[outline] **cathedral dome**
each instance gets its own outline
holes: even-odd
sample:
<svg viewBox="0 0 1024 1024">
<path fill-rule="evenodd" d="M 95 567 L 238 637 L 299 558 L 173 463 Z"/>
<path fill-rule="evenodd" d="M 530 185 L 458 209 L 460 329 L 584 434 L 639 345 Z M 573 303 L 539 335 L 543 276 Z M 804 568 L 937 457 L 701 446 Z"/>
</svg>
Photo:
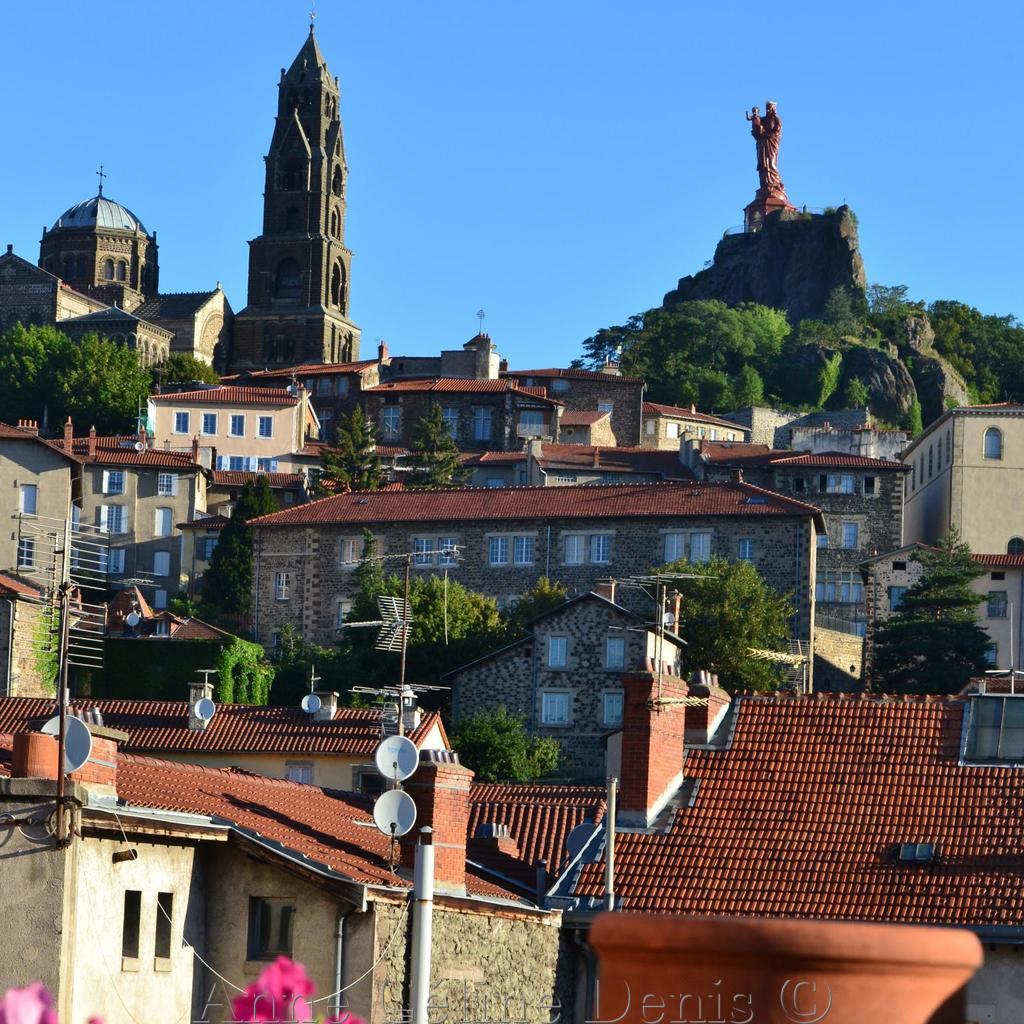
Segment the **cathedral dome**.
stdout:
<svg viewBox="0 0 1024 1024">
<path fill-rule="evenodd" d="M 115 229 L 138 232 L 148 236 L 145 227 L 136 215 L 119 203 L 101 195 L 97 195 L 76 204 L 63 213 L 54 224 L 52 230 L 64 228 L 107 229 Z"/>
</svg>

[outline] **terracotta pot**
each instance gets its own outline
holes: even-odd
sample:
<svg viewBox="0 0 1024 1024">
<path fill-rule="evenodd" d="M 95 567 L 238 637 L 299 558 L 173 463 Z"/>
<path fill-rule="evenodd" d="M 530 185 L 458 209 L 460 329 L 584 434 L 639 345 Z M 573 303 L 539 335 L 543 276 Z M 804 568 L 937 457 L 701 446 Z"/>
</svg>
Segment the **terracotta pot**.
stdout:
<svg viewBox="0 0 1024 1024">
<path fill-rule="evenodd" d="M 981 944 L 970 931 L 946 928 L 754 918 L 717 918 L 638 914 L 602 914 L 591 928 L 590 942 L 600 961 L 591 1021 L 619 1024 L 871 1024 L 964 1024 L 963 987 L 982 962 Z"/>
</svg>

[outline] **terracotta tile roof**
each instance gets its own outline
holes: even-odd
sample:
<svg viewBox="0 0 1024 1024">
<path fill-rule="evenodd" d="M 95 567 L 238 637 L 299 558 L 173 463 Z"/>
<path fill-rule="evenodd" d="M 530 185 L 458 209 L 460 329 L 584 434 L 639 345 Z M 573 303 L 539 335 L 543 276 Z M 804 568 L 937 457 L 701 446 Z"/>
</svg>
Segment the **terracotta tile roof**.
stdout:
<svg viewBox="0 0 1024 1024">
<path fill-rule="evenodd" d="M 610 412 L 606 411 L 574 411 L 570 410 L 565 412 L 560 419 L 560 426 L 585 426 L 592 425 L 606 418 L 610 417 Z"/>
<path fill-rule="evenodd" d="M 705 413 L 681 407 L 644 401 L 642 405 L 642 414 L 665 416 L 673 418 L 682 418 L 697 422 L 706 423 L 737 431 L 741 433 L 749 433 L 749 428 L 745 428 L 740 424 Z"/>
<path fill-rule="evenodd" d="M 5 573 L 0 573 L 0 596 L 9 597 L 39 598 L 43 592 L 38 586 Z"/>
<path fill-rule="evenodd" d="M 750 516 L 781 515 L 820 516 L 818 508 L 745 483 L 665 483 L 571 485 L 560 487 L 468 488 L 430 491 L 362 492 L 332 496 L 255 519 L 252 523 L 262 527 L 319 524 L 347 524 L 391 522 L 573 518 L 581 519 L 735 515 Z"/>
<path fill-rule="evenodd" d="M 1024 555 L 1020 554 L 996 554 L 974 553 L 972 556 L 974 560 L 985 566 L 995 567 L 1018 568 L 1024 568 Z"/>
<path fill-rule="evenodd" d="M 191 470 L 195 471 L 203 468 L 193 460 L 191 452 L 169 450 L 151 447 L 136 452 L 134 445 L 140 440 L 137 435 L 96 436 L 94 454 L 89 454 L 90 439 L 86 437 L 73 438 L 69 452 L 85 464 L 137 466 Z M 46 442 L 59 451 L 67 453 L 69 449 L 62 437 Z"/>
<path fill-rule="evenodd" d="M 6 439 L 24 441 L 31 441 L 48 447 L 57 451 L 66 458 L 80 465 L 84 462 L 83 458 L 65 451 L 62 446 L 57 446 L 53 441 L 39 437 L 37 431 L 14 426 L 4 423 L 0 423 L 0 439 Z"/>
<path fill-rule="evenodd" d="M 346 363 L 328 364 L 315 363 L 298 365 L 281 369 L 252 371 L 247 375 L 253 378 L 289 380 L 293 377 L 304 377 L 356 373 L 377 365 L 377 361 L 372 359 Z"/>
<path fill-rule="evenodd" d="M 611 374 L 587 369 L 570 367 L 564 368 L 521 369 L 502 371 L 502 376 L 517 378 L 534 377 L 541 377 L 598 380 L 613 383 L 626 383 L 631 384 L 644 383 L 641 378 L 620 374 Z"/>
<path fill-rule="evenodd" d="M 212 484 L 216 486 L 235 486 L 240 487 L 250 482 L 255 482 L 261 478 L 266 479 L 271 488 L 287 489 L 302 488 L 305 484 L 305 478 L 300 474 L 219 470 L 213 470 L 212 475 Z"/>
<path fill-rule="evenodd" d="M 868 468 L 880 471 L 896 471 L 905 472 L 907 468 L 900 462 L 875 458 L 840 452 L 825 452 L 821 453 L 799 452 L 788 449 L 774 449 L 767 445 L 742 442 L 712 441 L 701 441 L 700 454 L 705 460 L 714 464 L 725 466 L 771 468 L 777 466 L 797 466 L 811 468 Z"/>
<path fill-rule="evenodd" d="M 475 465 L 479 464 L 488 465 L 513 464 L 526 461 L 528 455 L 524 452 L 485 451 L 477 453 L 463 452 L 458 456 L 465 465 Z"/>
<path fill-rule="evenodd" d="M 610 472 L 655 474 L 666 480 L 693 480 L 693 475 L 690 470 L 681 464 L 677 452 L 633 447 L 592 446 L 555 443 L 543 443 L 539 464 L 546 469 L 569 468 L 584 469 L 588 468 Z"/>
<path fill-rule="evenodd" d="M 525 784 L 473 784 L 471 792 L 468 857 L 482 866 L 514 881 L 531 893 L 536 889 L 536 863 L 545 859 L 550 877 L 554 877 L 566 862 L 566 840 L 570 832 L 585 821 L 600 825 L 605 812 L 605 792 L 603 787 Z M 515 854 L 501 853 L 491 844 L 475 838 L 478 825 L 501 824 L 507 826 L 518 848 Z"/>
<path fill-rule="evenodd" d="M 774 458 L 780 456 L 793 456 L 794 452 L 787 449 L 774 449 L 767 445 L 743 442 L 713 441 L 703 441 L 700 446 L 700 454 L 706 461 L 717 464 L 741 467 L 752 465 L 770 466 Z"/>
<path fill-rule="evenodd" d="M 177 529 L 221 530 L 230 521 L 228 517 L 221 515 L 209 515 L 211 516 L 198 517 L 189 521 L 176 524 Z"/>
<path fill-rule="evenodd" d="M 266 707 L 220 703 L 206 730 L 188 730 L 188 702 L 116 699 L 74 700 L 72 705 L 83 709 L 98 707 L 106 725 L 127 732 L 130 739 L 122 745 L 125 751 L 156 753 L 165 752 L 239 753 L 312 754 L 370 757 L 381 739 L 380 716 L 371 709 L 338 708 L 332 721 L 316 721 L 296 707 Z M 42 698 L 9 698 L 0 701 L 0 733 L 23 731 L 31 720 L 49 715 L 55 702 Z M 425 713 L 419 727 L 409 737 L 420 744 L 441 718 L 435 712 Z"/>
<path fill-rule="evenodd" d="M 773 460 L 772 465 L 799 466 L 829 468 L 871 468 L 881 471 L 909 471 L 909 467 L 900 462 L 839 452 L 823 452 L 821 453 L 809 453 L 791 454 Z"/>
<path fill-rule="evenodd" d="M 231 634 L 211 624 L 197 618 L 188 618 L 183 620 L 175 616 L 171 616 L 172 624 L 170 638 L 176 640 L 221 640 L 225 638 L 233 638 Z M 176 626 L 172 625 L 174 622 L 180 623 Z"/>
<path fill-rule="evenodd" d="M 394 445 L 385 445 L 377 444 L 375 447 L 376 454 L 382 458 L 401 458 L 409 455 L 410 453 L 406 447 Z"/>
<path fill-rule="evenodd" d="M 973 926 L 1015 926 L 1024 924 L 1024 817 L 1018 812 L 1024 801 L 1024 771 L 1018 768 L 963 766 L 958 762 L 965 705 L 964 699 L 819 696 L 810 697 L 741 697 L 729 749 L 690 749 L 685 760 L 685 777 L 698 786 L 691 806 L 680 807 L 667 833 L 618 835 L 616 845 L 616 892 L 622 910 L 699 914 L 777 916 Z M 936 843 L 934 862 L 902 865 L 895 856 L 899 843 Z M 577 892 L 598 897 L 603 891 L 603 863 L 586 864 L 577 883 Z"/>
<path fill-rule="evenodd" d="M 364 394 L 379 394 L 397 392 L 462 393 L 504 393 L 508 392 L 526 395 L 534 399 L 541 399 L 551 404 L 561 404 L 548 397 L 546 387 L 521 387 L 516 380 L 496 379 L 431 378 L 395 381 L 381 384 L 364 389 Z"/>
<path fill-rule="evenodd" d="M 185 392 L 155 394 L 150 396 L 150 401 L 159 403 L 182 404 L 240 404 L 285 406 L 298 404 L 298 398 L 285 389 L 274 387 L 254 387 L 229 385 Z"/>
</svg>

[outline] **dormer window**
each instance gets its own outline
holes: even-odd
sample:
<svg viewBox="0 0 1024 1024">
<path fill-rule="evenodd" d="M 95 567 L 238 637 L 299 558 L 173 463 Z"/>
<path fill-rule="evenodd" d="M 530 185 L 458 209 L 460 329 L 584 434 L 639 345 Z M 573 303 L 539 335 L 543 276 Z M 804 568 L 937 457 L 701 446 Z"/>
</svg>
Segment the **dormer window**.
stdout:
<svg viewBox="0 0 1024 1024">
<path fill-rule="evenodd" d="M 986 695 L 973 696 L 969 703 L 967 737 L 965 751 L 965 759 L 972 762 L 1009 764 L 1024 764 L 1024 695 Z"/>
</svg>

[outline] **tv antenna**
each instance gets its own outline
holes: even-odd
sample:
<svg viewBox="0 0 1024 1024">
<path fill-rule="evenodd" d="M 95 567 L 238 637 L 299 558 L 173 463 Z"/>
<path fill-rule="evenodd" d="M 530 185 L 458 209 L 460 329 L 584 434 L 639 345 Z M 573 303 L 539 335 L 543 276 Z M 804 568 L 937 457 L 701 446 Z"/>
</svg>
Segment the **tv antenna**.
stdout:
<svg viewBox="0 0 1024 1024">
<path fill-rule="evenodd" d="M 483 325 L 487 314 L 482 308 L 477 311 L 476 316 L 478 320 L 478 335 L 483 335 Z"/>
</svg>

